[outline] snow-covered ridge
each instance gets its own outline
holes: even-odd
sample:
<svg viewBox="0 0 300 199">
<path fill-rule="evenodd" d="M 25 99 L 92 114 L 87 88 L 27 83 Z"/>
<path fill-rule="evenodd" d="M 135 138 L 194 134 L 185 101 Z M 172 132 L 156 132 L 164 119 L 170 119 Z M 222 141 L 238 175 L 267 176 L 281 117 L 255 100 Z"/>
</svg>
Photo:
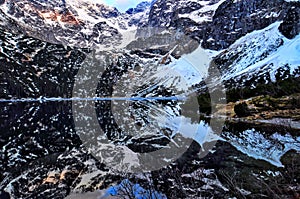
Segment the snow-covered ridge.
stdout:
<svg viewBox="0 0 300 199">
<path fill-rule="evenodd" d="M 179 14 L 179 17 L 184 18 L 189 18 L 198 23 L 201 23 L 207 21 L 212 21 L 212 16 L 213 18 L 214 13 L 217 9 L 225 0 L 221 0 L 215 4 L 209 5 L 209 1 L 199 1 L 198 3 L 203 7 L 198 10 L 194 11 L 190 13 L 183 14 Z M 195 2 L 197 2 L 196 0 Z"/>
<path fill-rule="evenodd" d="M 146 20 L 150 8 L 150 4 L 138 5 L 137 11 L 142 8 L 143 12 L 121 13 L 115 8 L 91 1 L 72 0 L 60 1 L 35 1 L 27 0 L 23 1 L 17 0 L 15 1 L 6 1 L 0 5 L 0 11 L 2 15 L 0 19 L 1 24 L 7 29 L 16 30 L 20 30 L 29 35 L 51 43 L 57 43 L 69 46 L 81 47 L 89 47 L 98 46 L 107 49 L 118 46 L 121 47 L 129 43 L 132 39 L 139 24 Z M 11 20 L 14 25 L 11 25 Z"/>
<path fill-rule="evenodd" d="M 300 65 L 300 34 L 293 39 L 288 39 L 282 35 L 278 29 L 281 23 L 280 21 L 272 24 L 264 29 L 252 32 L 239 39 L 227 49 L 223 51 L 218 55 L 216 57 L 217 65 L 220 60 L 227 60 L 226 63 L 221 66 L 220 70 L 222 71 L 224 80 L 228 80 L 237 77 L 246 76 L 250 78 L 254 75 L 270 74 L 271 80 L 276 81 L 275 76 L 278 69 L 282 67 L 288 67 L 292 75 Z"/>
</svg>

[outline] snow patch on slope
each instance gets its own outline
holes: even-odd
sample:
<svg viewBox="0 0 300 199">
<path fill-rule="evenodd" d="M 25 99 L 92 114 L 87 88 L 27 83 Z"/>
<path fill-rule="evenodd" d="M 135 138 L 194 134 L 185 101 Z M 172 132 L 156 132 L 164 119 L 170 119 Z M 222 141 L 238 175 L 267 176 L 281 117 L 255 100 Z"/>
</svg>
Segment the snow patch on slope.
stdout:
<svg viewBox="0 0 300 199">
<path fill-rule="evenodd" d="M 225 51 L 218 55 L 229 59 L 234 56 L 236 57 L 228 69 L 228 73 L 222 79 L 227 80 L 245 74 L 253 74 L 258 73 L 259 70 L 270 66 L 267 70 L 263 70 L 263 72 L 267 72 L 271 74 L 271 79 L 275 81 L 275 74 L 278 69 L 286 65 L 290 66 L 290 73 L 292 74 L 300 65 L 300 35 L 291 40 L 284 37 L 279 31 L 280 21 L 273 24 L 262 30 L 255 31 L 250 33 L 238 40 Z"/>
</svg>

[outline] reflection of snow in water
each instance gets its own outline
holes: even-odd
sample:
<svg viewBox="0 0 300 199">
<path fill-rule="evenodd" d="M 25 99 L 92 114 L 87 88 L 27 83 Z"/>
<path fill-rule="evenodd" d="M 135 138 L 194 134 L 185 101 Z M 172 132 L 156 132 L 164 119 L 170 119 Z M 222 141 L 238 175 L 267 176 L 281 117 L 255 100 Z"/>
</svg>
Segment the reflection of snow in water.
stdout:
<svg viewBox="0 0 300 199">
<path fill-rule="evenodd" d="M 262 134 L 264 133 L 259 132 L 254 129 L 250 129 L 241 133 L 237 136 L 229 132 L 224 132 L 223 137 L 236 148 L 240 151 L 246 154 L 250 157 L 257 159 L 264 160 L 278 167 L 284 167 L 280 160 L 283 155 L 288 151 L 293 150 L 300 151 L 300 137 L 294 138 L 290 134 L 282 135 L 278 133 L 269 136 Z"/>
<path fill-rule="evenodd" d="M 216 141 L 221 139 L 220 136 L 215 133 L 209 125 L 203 121 L 197 122 L 193 122 L 192 123 L 191 118 L 187 118 L 183 116 L 179 117 L 173 118 L 170 118 L 167 122 L 167 126 L 172 127 L 174 131 L 176 130 L 184 136 L 184 137 L 194 139 L 202 148 L 203 150 L 203 145 L 204 143 Z"/>
<path fill-rule="evenodd" d="M 130 69 L 128 73 L 124 73 L 114 86 L 113 96 L 118 97 L 155 98 L 165 98 L 165 101 L 146 100 L 129 103 L 125 101 L 112 103 L 112 111 L 115 119 L 119 127 L 135 136 L 146 136 L 155 134 L 162 130 L 161 134 L 167 133 L 171 139 L 176 133 L 185 131 L 189 138 L 193 138 L 193 134 L 198 131 L 198 125 L 192 124 L 192 120 L 181 116 L 181 111 L 183 111 L 180 106 L 189 102 L 189 108 L 195 117 L 199 118 L 199 113 L 196 111 L 200 108 L 197 100 L 187 102 L 187 98 L 196 98 L 196 95 L 192 96 L 194 92 L 192 86 L 200 82 L 204 75 L 208 60 L 201 48 L 200 48 L 189 55 L 184 56 L 178 60 L 172 58 L 172 62 L 167 65 L 160 65 L 152 62 L 143 64 L 143 67 L 135 67 Z M 195 59 L 204 57 L 200 60 Z M 199 137 L 199 140 L 204 139 Z M 171 99 L 172 97 L 177 99 Z"/>
</svg>

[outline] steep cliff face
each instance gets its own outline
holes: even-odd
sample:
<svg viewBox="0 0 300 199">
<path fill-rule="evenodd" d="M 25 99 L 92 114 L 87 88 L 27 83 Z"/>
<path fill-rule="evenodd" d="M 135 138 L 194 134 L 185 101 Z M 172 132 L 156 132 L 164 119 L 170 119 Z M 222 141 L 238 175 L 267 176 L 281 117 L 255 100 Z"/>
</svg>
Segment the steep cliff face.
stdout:
<svg viewBox="0 0 300 199">
<path fill-rule="evenodd" d="M 216 50 L 224 49 L 228 47 L 244 35 L 253 31 L 262 29 L 277 21 L 293 21 L 296 23 L 299 10 L 299 2 L 287 2 L 283 0 L 267 1 L 260 0 L 240 1 L 226 1 L 222 0 L 218 1 L 175 1 L 161 1 L 157 0 L 153 5 L 149 14 L 148 25 L 156 27 L 174 27 L 179 29 L 201 42 L 203 47 L 206 48 Z M 294 29 L 293 35 L 297 35 L 296 25 L 291 25 Z M 288 28 L 283 28 L 287 31 Z"/>
<path fill-rule="evenodd" d="M 127 42 L 123 35 L 134 29 L 144 20 L 150 5 L 147 3 L 140 4 L 133 12 L 121 13 L 115 8 L 89 1 L 37 1 L 25 0 L 27 1 L 6 1 L 1 4 L 0 9 L 0 22 L 2 26 L 14 32 L 22 32 L 29 35 L 47 42 L 82 48 L 100 46 L 107 48 L 112 48 Z"/>
<path fill-rule="evenodd" d="M 173 21 L 177 16 L 175 15 L 177 15 L 176 11 L 178 7 L 179 1 L 169 0 L 157 0 L 152 6 L 149 15 L 148 25 L 156 27 L 154 26 L 166 27 L 170 26 L 171 21 Z"/>
<path fill-rule="evenodd" d="M 299 0 L 298 3 L 293 3 L 288 9 L 286 14 L 283 19 L 283 23 L 280 25 L 279 29 L 282 34 L 289 39 L 292 39 L 300 33 L 300 20 L 299 15 L 300 17 Z"/>
<path fill-rule="evenodd" d="M 39 1 L 9 1 L 3 2 L 0 8 L 2 24 L 13 31 L 21 31 L 38 38 L 54 43 L 82 47 L 102 45 L 106 47 L 121 46 L 126 42 L 126 34 L 133 29 L 150 27 L 168 29 L 175 29 L 181 31 L 200 43 L 205 48 L 215 50 L 220 50 L 228 47 L 241 37 L 253 31 L 262 29 L 277 21 L 284 21 L 281 27 L 281 32 L 289 38 L 296 36 L 299 31 L 299 22 L 298 18 L 299 10 L 299 2 L 295 1 L 289 2 L 283 0 L 267 1 L 260 0 L 240 1 L 211 0 L 199 1 L 182 0 L 178 1 L 168 0 L 158 0 L 151 3 L 147 2 L 143 2 L 135 8 L 130 9 L 125 13 L 121 13 L 114 8 L 88 1 L 47 1 L 47 3 Z"/>
<path fill-rule="evenodd" d="M 94 38 L 98 35 L 93 35 L 93 33 L 85 33 L 84 30 L 89 29 L 89 31 L 93 31 L 92 27 L 101 19 L 109 19 L 107 18 L 118 16 L 119 14 L 117 10 L 109 7 L 97 4 L 93 4 L 91 5 L 84 2 L 80 4 L 76 4 L 76 1 L 29 1 L 7 1 L 1 5 L 1 15 L 4 19 L 1 20 L 7 29 L 14 31 L 18 30 L 37 38 L 53 43 L 69 45 L 73 45 L 77 43 L 88 44 L 87 38 L 99 43 L 102 42 Z M 105 21 L 104 23 L 107 30 L 111 28 Z M 84 18 L 86 13 L 89 13 L 85 16 L 88 18 Z M 96 33 L 98 30 L 94 30 Z"/>
<path fill-rule="evenodd" d="M 70 90 L 74 76 L 77 72 L 80 63 L 84 58 L 85 56 L 82 51 L 64 47 L 60 45 L 55 45 L 42 41 L 26 36 L 19 36 L 0 29 L 0 33 L 1 43 L 0 41 L 1 79 L 2 86 L 1 98 L 7 99 L 14 98 L 37 98 L 41 96 L 56 97 L 71 96 Z"/>
<path fill-rule="evenodd" d="M 265 28 L 274 22 L 283 20 L 287 16 L 288 10 L 292 8 L 293 4 L 288 3 L 282 0 L 268 1 L 260 1 L 255 0 L 251 1 L 227 1 L 220 5 L 216 11 L 213 18 L 212 24 L 206 29 L 206 33 L 204 39 L 203 47 L 217 50 L 226 48 L 239 38 L 255 30 L 259 30 Z"/>
</svg>

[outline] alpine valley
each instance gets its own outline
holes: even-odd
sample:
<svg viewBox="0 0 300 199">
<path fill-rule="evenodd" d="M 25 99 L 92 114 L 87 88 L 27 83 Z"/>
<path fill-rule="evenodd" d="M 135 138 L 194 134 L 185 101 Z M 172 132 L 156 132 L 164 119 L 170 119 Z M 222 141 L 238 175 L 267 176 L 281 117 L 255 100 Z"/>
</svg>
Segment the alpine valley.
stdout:
<svg viewBox="0 0 300 199">
<path fill-rule="evenodd" d="M 296 199 L 300 197 L 300 0 L 156 0 L 143 2 L 123 13 L 114 8 L 92 0 L 0 0 L 0 199 L 121 198 L 131 199 L 200 198 L 277 198 Z M 143 154 L 168 149 L 170 145 L 177 149 L 170 153 L 178 158 L 148 156 L 145 162 Z M 115 148 L 123 149 L 116 154 Z M 182 153 L 177 148 L 186 148 Z M 114 165 L 121 158 L 121 164 Z M 139 169 L 143 165 L 146 171 Z"/>
</svg>

